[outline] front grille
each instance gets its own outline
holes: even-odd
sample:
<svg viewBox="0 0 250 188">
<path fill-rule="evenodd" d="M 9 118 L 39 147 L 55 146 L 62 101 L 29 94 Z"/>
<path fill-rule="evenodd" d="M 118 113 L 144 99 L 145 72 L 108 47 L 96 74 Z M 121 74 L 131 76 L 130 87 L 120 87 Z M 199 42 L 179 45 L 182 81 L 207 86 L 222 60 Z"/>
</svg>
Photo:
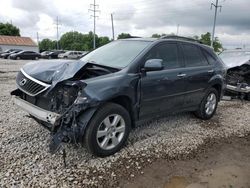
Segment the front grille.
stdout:
<svg viewBox="0 0 250 188">
<path fill-rule="evenodd" d="M 18 88 L 27 94 L 31 96 L 35 96 L 44 91 L 51 85 L 47 84 L 46 84 L 42 82 L 31 77 L 24 72 L 22 68 L 21 70 L 17 76 L 16 81 Z"/>
</svg>

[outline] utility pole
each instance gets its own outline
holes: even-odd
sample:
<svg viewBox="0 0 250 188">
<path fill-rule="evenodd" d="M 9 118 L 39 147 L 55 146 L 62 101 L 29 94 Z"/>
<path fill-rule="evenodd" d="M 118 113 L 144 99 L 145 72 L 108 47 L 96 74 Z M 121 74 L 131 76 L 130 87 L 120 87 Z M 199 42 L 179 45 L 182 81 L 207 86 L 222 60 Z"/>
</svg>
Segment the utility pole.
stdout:
<svg viewBox="0 0 250 188">
<path fill-rule="evenodd" d="M 37 31 L 37 42 L 39 48 L 39 33 Z"/>
<path fill-rule="evenodd" d="M 212 10 L 213 5 L 215 7 L 215 11 L 214 18 L 213 28 L 211 40 L 211 47 L 213 47 L 214 38 L 215 32 L 216 23 L 217 15 L 217 9 L 220 8 L 220 12 L 222 7 L 221 5 L 218 5 L 218 0 L 216 0 L 216 4 L 212 3 L 211 4 L 210 10 L 211 8 Z"/>
<path fill-rule="evenodd" d="M 59 29 L 58 31 L 59 24 L 58 17 L 57 15 L 56 22 L 57 36 L 57 50 L 59 50 L 59 40 L 58 42 L 59 34 Z"/>
<path fill-rule="evenodd" d="M 115 40 L 114 35 L 114 30 L 113 17 L 113 13 L 111 13 L 111 18 L 112 28 L 112 32 L 113 42 Z"/>
<path fill-rule="evenodd" d="M 180 27 L 179 23 L 177 26 L 177 30 L 176 34 L 178 37 L 179 31 L 179 25 Z"/>
<path fill-rule="evenodd" d="M 95 36 L 96 30 L 96 18 L 99 16 L 96 16 L 96 13 L 101 11 L 99 10 L 97 10 L 99 6 L 100 5 L 97 5 L 95 0 L 92 1 L 94 1 L 93 4 L 90 4 L 90 8 L 89 11 L 93 12 L 93 15 L 90 16 L 93 17 L 94 22 L 93 35 L 93 49 L 97 48 L 96 47 L 96 40 Z"/>
</svg>

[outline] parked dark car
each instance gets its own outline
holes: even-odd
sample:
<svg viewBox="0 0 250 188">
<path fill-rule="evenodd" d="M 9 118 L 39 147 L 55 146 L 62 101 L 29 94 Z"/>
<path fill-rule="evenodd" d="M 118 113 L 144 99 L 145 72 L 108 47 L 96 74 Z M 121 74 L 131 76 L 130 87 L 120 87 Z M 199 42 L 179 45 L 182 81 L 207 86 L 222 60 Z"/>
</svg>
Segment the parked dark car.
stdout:
<svg viewBox="0 0 250 188">
<path fill-rule="evenodd" d="M 0 55 L 4 53 L 8 53 L 19 49 L 9 49 L 7 50 L 6 50 L 2 52 L 0 52 Z"/>
<path fill-rule="evenodd" d="M 65 51 L 61 50 L 58 50 L 54 51 L 46 51 L 41 53 L 41 57 L 47 59 L 57 59 L 59 54 L 65 53 Z"/>
<path fill-rule="evenodd" d="M 210 47 L 182 37 L 171 39 L 171 37 L 166 37 L 159 39 L 148 39 L 142 38 L 118 40 L 101 47 L 89 53 L 80 60 L 76 61 L 61 60 L 53 61 L 42 61 L 25 65 L 18 74 L 16 81 L 18 89 L 11 92 L 17 105 L 27 112 L 38 122 L 49 129 L 54 134 L 50 147 L 50 151 L 56 151 L 62 142 L 84 143 L 89 151 L 98 156 L 105 156 L 112 155 L 123 147 L 128 137 L 131 128 L 147 120 L 171 113 L 187 111 L 191 111 L 199 118 L 206 120 L 213 117 L 225 86 L 225 69 L 223 64 Z"/>
<path fill-rule="evenodd" d="M 20 51 L 20 52 L 12 54 L 8 57 L 11 59 L 15 59 L 16 60 L 23 59 L 27 59 L 32 60 L 36 59 L 36 60 L 40 58 L 41 56 L 39 53 L 31 51 Z"/>
<path fill-rule="evenodd" d="M 245 50 L 239 49 L 237 50 L 228 50 L 224 51 L 219 55 L 220 57 L 223 61 L 226 66 L 227 70 L 227 77 L 226 94 L 230 96 L 248 100 L 250 100 L 250 50 Z"/>
<path fill-rule="evenodd" d="M 13 50 L 13 51 L 5 53 L 2 53 L 0 56 L 2 58 L 6 59 L 11 55 L 19 52 L 23 50 Z"/>
</svg>

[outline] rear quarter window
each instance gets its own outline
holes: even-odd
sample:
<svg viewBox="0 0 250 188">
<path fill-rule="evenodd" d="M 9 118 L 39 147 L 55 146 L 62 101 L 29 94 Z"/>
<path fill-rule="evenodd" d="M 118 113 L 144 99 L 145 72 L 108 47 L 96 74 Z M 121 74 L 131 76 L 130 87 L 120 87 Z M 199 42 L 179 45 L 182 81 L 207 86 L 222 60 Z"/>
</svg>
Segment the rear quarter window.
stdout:
<svg viewBox="0 0 250 188">
<path fill-rule="evenodd" d="M 202 49 L 202 51 L 207 60 L 210 65 L 212 65 L 216 63 L 216 59 L 209 53 L 205 50 Z"/>
<path fill-rule="evenodd" d="M 185 60 L 186 66 L 187 67 L 192 67 L 203 66 L 207 66 L 208 64 L 208 62 L 204 55 L 202 53 L 200 48 L 192 44 L 182 44 L 183 52 Z"/>
</svg>

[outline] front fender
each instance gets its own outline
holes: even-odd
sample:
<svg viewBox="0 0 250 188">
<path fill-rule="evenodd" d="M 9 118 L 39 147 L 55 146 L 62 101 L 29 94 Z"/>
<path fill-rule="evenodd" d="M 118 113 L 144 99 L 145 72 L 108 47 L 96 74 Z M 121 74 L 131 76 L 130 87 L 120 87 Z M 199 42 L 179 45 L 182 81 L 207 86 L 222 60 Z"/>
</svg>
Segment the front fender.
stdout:
<svg viewBox="0 0 250 188">
<path fill-rule="evenodd" d="M 83 142 L 83 138 L 85 133 L 85 131 L 91 119 L 97 110 L 98 108 L 98 106 L 94 107 L 93 107 L 86 110 L 80 113 L 77 118 L 77 128 L 78 128 L 76 133 L 75 133 L 77 137 L 77 141 L 78 143 L 82 143 Z"/>
</svg>

